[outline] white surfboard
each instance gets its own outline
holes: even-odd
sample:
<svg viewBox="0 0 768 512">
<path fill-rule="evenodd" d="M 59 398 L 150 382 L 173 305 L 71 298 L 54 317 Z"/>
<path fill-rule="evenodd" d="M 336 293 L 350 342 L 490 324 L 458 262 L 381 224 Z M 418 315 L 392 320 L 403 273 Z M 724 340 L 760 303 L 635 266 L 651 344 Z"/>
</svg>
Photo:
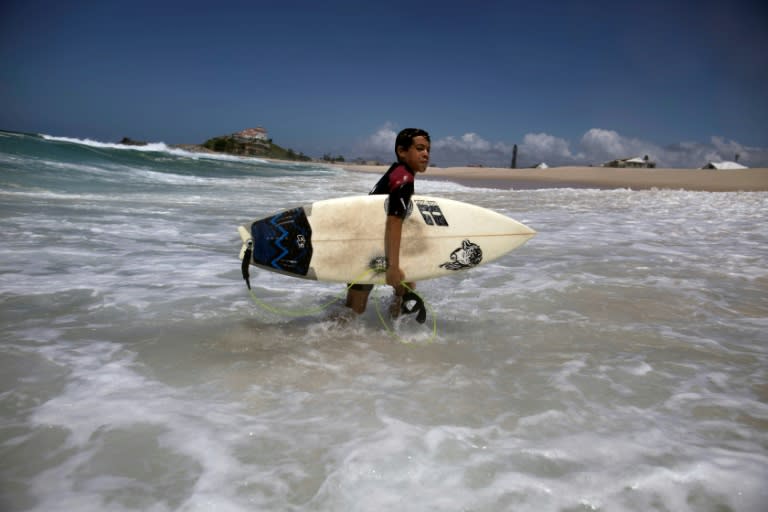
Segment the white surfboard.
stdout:
<svg viewBox="0 0 768 512">
<path fill-rule="evenodd" d="M 243 244 L 239 255 L 243 261 L 247 249 L 251 249 L 245 268 L 249 265 L 301 278 L 332 282 L 381 284 L 385 282 L 384 239 L 387 195 L 365 195 L 318 201 L 254 221 L 238 228 Z M 413 195 L 409 214 L 404 221 L 401 240 L 400 265 L 409 281 L 419 281 L 453 274 L 494 260 L 522 245 L 536 234 L 534 230 L 506 216 L 485 208 L 454 200 Z"/>
</svg>

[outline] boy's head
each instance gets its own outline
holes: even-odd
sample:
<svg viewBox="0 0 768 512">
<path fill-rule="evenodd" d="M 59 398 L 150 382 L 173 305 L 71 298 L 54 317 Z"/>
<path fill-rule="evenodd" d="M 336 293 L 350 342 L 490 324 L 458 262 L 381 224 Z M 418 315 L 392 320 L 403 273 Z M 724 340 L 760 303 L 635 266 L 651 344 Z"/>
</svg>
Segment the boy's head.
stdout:
<svg viewBox="0 0 768 512">
<path fill-rule="evenodd" d="M 416 128 L 406 128 L 399 132 L 396 139 L 396 146 L 395 150 L 399 162 L 407 164 L 413 170 L 417 172 L 424 172 L 428 164 L 431 141 L 428 133 L 424 130 Z"/>
<path fill-rule="evenodd" d="M 396 155 L 398 147 L 402 147 L 404 150 L 408 150 L 413 143 L 415 137 L 421 136 L 425 138 L 427 142 L 431 142 L 429 134 L 425 130 L 417 128 L 405 128 L 399 132 L 396 138 Z"/>
</svg>

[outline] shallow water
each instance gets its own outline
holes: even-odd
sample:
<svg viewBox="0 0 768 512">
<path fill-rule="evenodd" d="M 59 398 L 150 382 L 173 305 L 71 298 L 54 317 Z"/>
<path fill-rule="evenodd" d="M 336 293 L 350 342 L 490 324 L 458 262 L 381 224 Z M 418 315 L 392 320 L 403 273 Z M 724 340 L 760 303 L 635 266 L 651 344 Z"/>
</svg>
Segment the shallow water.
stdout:
<svg viewBox="0 0 768 512">
<path fill-rule="evenodd" d="M 407 318 L 382 325 L 373 302 L 364 316 L 344 325 L 332 319 L 334 310 L 295 316 L 272 314 L 253 303 L 239 275 L 237 224 L 316 199 L 366 193 L 378 176 L 312 166 L 193 155 L 159 146 L 126 149 L 90 141 L 67 141 L 0 132 L 0 493 L 1 510 L 267 510 L 762 511 L 768 500 L 768 270 L 768 194 L 568 189 L 493 190 L 422 179 L 416 186 L 420 194 L 448 197 L 492 208 L 527 224 L 540 232 L 526 246 L 491 264 L 451 277 L 418 284 L 434 315 L 436 332 Z M 331 301 L 344 291 L 336 287 L 253 270 L 255 296 L 271 305 L 300 313 Z M 374 292 L 385 309 L 388 291 Z"/>
</svg>

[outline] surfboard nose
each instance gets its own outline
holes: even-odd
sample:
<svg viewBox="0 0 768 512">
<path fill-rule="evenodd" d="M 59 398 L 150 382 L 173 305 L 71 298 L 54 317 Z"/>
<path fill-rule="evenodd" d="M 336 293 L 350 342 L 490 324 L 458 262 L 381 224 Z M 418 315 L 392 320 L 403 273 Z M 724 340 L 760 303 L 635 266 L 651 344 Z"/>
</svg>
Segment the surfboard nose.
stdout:
<svg viewBox="0 0 768 512">
<path fill-rule="evenodd" d="M 535 236 L 537 233 L 537 231 L 527 225 L 515 220 L 509 218 L 510 221 L 514 222 L 515 228 L 515 233 L 518 235 L 526 236 L 529 238 Z"/>
</svg>

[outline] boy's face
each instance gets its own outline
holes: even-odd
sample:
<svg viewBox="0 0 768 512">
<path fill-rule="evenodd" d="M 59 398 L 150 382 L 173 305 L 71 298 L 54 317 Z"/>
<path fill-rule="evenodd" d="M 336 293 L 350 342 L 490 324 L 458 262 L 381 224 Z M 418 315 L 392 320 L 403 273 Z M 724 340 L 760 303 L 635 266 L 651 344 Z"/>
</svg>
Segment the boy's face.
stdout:
<svg viewBox="0 0 768 512">
<path fill-rule="evenodd" d="M 429 163 L 430 143 L 424 136 L 418 136 L 413 139 L 411 146 L 406 150 L 402 146 L 398 146 L 397 151 L 400 161 L 408 165 L 409 168 L 415 172 L 426 172 Z"/>
</svg>

